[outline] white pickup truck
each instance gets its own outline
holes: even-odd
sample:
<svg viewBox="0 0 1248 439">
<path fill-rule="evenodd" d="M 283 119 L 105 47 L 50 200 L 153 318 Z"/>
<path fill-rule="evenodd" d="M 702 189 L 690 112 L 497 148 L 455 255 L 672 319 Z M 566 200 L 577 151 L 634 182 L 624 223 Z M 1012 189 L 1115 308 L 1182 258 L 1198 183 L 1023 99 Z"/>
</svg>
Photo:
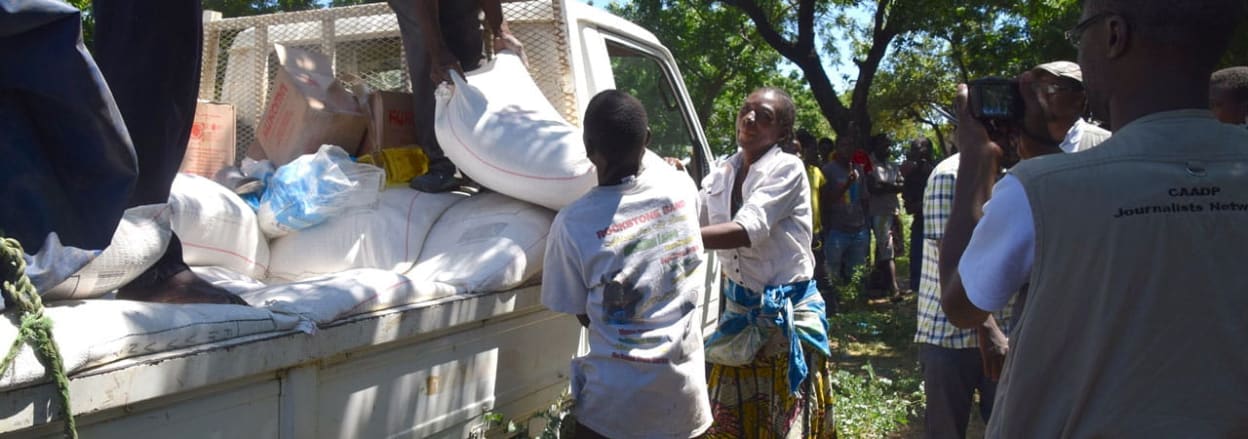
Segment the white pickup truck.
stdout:
<svg viewBox="0 0 1248 439">
<path fill-rule="evenodd" d="M 89 319 L 92 325 L 139 325 L 146 315 L 169 312 L 211 314 L 215 305 L 188 305 L 176 308 L 87 300 L 52 306 L 49 314 L 62 320 L 56 334 L 64 350 L 89 352 L 70 364 L 72 405 L 82 437 L 287 438 L 480 437 L 484 413 L 493 410 L 524 425 L 561 396 L 567 387 L 568 360 L 584 348 L 584 336 L 574 317 L 552 313 L 541 306 L 538 277 L 507 291 L 470 291 L 372 308 L 302 332 L 281 318 L 237 319 L 165 344 L 142 342 L 144 336 L 186 328 L 174 327 L 129 336 L 122 342 L 72 346 L 86 336 L 69 331 L 65 318 Z M 708 146 L 671 53 L 649 31 L 608 13 L 581 3 L 547 0 L 504 4 L 513 31 L 525 43 L 534 78 L 555 107 L 575 124 L 593 94 L 612 87 L 631 91 L 645 103 L 653 121 L 654 149 L 666 156 L 691 157 L 690 171 L 697 181 L 710 169 Z M 315 48 L 333 58 L 337 71 L 357 73 L 378 88 L 407 87 L 394 12 L 382 4 L 227 19 L 206 13 L 204 71 L 200 98 L 232 103 L 239 113 L 239 145 L 246 145 L 276 67 L 271 52 L 273 42 Z M 55 386 L 29 369 L 0 376 L 0 436 L 57 437 L 62 429 Z M 714 328 L 718 314 L 717 265 L 712 261 L 701 313 L 705 328 Z M 14 332 L 0 322 L 0 345 L 7 346 Z"/>
</svg>

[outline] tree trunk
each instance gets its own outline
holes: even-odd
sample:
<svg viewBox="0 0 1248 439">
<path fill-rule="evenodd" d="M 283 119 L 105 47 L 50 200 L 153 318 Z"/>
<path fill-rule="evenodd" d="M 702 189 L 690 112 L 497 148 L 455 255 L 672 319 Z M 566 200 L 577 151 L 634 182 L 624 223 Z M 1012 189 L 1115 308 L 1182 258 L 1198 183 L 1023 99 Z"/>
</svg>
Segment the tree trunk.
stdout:
<svg viewBox="0 0 1248 439">
<path fill-rule="evenodd" d="M 797 34 L 796 41 L 789 41 L 779 34 L 767 14 L 755 0 L 719 0 L 724 4 L 735 8 L 746 14 L 754 24 L 761 37 L 780 54 L 798 66 L 803 73 L 820 108 L 821 113 L 838 135 L 848 134 L 849 122 L 852 118 L 848 108 L 840 101 L 837 91 L 828 78 L 814 43 L 814 0 L 800 0 L 798 7 Z"/>
</svg>

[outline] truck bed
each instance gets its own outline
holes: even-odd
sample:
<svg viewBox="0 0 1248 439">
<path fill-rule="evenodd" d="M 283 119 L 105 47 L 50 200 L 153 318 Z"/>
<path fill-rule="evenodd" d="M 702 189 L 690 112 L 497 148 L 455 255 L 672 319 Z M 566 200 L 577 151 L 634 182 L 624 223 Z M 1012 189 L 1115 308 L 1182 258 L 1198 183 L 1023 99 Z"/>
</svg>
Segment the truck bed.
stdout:
<svg viewBox="0 0 1248 439">
<path fill-rule="evenodd" d="M 72 375 L 71 400 L 82 437 L 265 437 L 279 438 L 384 437 L 466 437 L 476 426 L 474 420 L 487 410 L 496 410 L 518 420 L 547 407 L 566 387 L 566 366 L 580 346 L 581 331 L 574 317 L 551 313 L 540 306 L 540 288 L 531 286 L 503 292 L 453 296 L 355 316 L 322 327 L 316 335 L 293 330 L 253 335 L 122 360 Z M 59 435 L 60 422 L 55 420 L 56 387 L 46 382 L 7 390 L 0 405 L 0 429 L 7 436 L 38 437 Z"/>
</svg>

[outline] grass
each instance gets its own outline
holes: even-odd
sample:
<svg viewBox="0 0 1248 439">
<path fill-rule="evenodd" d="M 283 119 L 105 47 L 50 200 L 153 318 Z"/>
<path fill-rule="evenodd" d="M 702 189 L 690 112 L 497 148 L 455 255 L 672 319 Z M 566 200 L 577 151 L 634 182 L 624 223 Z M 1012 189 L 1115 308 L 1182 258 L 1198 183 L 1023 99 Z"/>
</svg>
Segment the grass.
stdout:
<svg viewBox="0 0 1248 439">
<path fill-rule="evenodd" d="M 921 375 L 918 368 L 917 348 L 912 341 L 916 326 L 916 296 L 909 295 L 896 302 L 867 302 L 863 285 L 866 269 L 855 274 L 849 285 L 841 287 L 841 311 L 829 317 L 830 333 L 834 355 L 834 384 L 838 433 L 843 438 L 909 437 L 914 435 L 922 415 L 924 404 Z M 898 255 L 895 261 L 898 278 L 907 279 L 910 260 L 908 253 Z M 903 237 L 908 233 L 909 217 L 903 217 Z"/>
</svg>

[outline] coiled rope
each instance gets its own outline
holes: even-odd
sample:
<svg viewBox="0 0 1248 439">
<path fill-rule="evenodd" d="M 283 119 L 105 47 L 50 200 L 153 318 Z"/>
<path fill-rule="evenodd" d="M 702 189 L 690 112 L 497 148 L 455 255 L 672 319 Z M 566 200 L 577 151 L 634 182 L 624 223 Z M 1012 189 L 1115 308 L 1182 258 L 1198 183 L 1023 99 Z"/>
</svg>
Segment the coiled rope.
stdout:
<svg viewBox="0 0 1248 439">
<path fill-rule="evenodd" d="M 0 278 L 3 282 L 3 295 L 15 303 L 21 314 L 18 335 L 0 365 L 0 376 L 7 372 L 20 351 L 23 344 L 29 344 L 39 362 L 44 366 L 46 373 L 51 374 L 59 391 L 61 416 L 64 421 L 64 435 L 69 438 L 77 438 L 76 422 L 71 409 L 69 394 L 69 383 L 65 372 L 62 358 L 52 336 L 52 321 L 44 313 L 44 309 L 40 296 L 25 273 L 26 267 L 23 248 L 15 238 L 0 238 Z"/>
</svg>

